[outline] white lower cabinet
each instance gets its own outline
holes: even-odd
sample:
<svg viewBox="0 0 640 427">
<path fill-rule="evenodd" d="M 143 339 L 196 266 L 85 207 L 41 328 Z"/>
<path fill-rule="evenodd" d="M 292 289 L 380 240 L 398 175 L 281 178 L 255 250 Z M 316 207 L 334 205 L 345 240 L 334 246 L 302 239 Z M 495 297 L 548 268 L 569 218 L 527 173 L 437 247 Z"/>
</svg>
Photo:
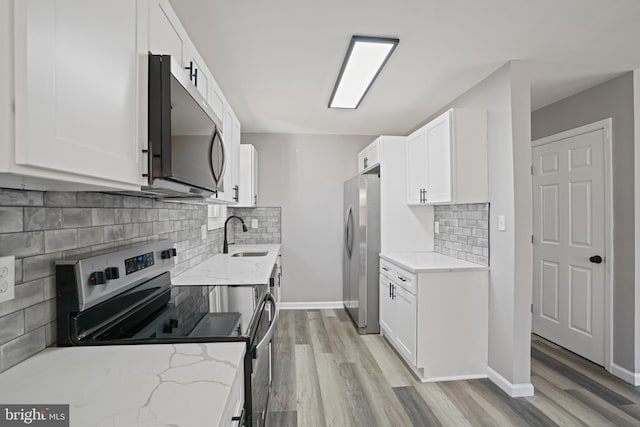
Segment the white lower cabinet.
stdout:
<svg viewBox="0 0 640 427">
<path fill-rule="evenodd" d="M 380 322 L 383 333 L 408 362 L 415 364 L 416 358 L 416 296 L 404 288 L 402 282 L 390 275 L 380 274 Z"/>
<path fill-rule="evenodd" d="M 390 279 L 381 274 L 380 277 L 380 317 L 379 315 L 381 329 L 384 335 L 388 337 L 393 337 L 395 332 L 396 315 L 395 304 L 392 297 L 393 283 Z"/>
<path fill-rule="evenodd" d="M 453 380 L 486 377 L 488 346 L 488 270 L 459 270 L 412 273 L 382 258 L 380 264 L 380 324 L 382 333 L 389 342 L 423 382 Z"/>
<path fill-rule="evenodd" d="M 240 426 L 244 425 L 241 417 L 245 414 L 243 413 L 244 403 L 244 370 L 241 366 L 237 371 L 236 376 L 231 387 L 231 391 L 224 408 L 220 426 Z"/>
<path fill-rule="evenodd" d="M 396 313 L 396 322 L 395 338 L 398 349 L 405 357 L 408 361 L 415 364 L 416 360 L 416 328 L 417 306 L 416 296 L 412 294 L 400 286 L 394 287 L 394 297 Z"/>
</svg>

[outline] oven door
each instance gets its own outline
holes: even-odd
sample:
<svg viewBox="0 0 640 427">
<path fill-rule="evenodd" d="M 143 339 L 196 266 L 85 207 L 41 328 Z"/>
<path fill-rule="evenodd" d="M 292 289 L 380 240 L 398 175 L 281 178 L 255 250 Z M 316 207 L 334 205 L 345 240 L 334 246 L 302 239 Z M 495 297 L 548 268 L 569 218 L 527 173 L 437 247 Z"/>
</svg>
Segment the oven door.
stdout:
<svg viewBox="0 0 640 427">
<path fill-rule="evenodd" d="M 261 427 L 266 425 L 267 413 L 273 373 L 272 364 L 272 350 L 274 333 L 277 326 L 279 314 L 279 306 L 272 294 L 267 293 L 260 306 L 258 314 L 255 318 L 254 328 L 251 341 L 252 345 L 251 353 L 253 358 L 252 362 L 251 383 L 251 393 L 248 411 L 251 421 L 249 425 L 255 427 Z"/>
</svg>

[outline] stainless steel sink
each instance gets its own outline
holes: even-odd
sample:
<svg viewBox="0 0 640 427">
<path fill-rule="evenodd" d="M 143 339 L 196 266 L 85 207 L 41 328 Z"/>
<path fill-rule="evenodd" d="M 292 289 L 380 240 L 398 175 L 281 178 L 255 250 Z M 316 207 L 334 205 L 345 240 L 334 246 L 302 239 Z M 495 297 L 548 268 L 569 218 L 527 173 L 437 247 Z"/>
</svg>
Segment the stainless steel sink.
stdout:
<svg viewBox="0 0 640 427">
<path fill-rule="evenodd" d="M 267 255 L 269 251 L 254 251 L 252 252 L 238 252 L 231 255 L 231 257 L 262 257 Z"/>
</svg>

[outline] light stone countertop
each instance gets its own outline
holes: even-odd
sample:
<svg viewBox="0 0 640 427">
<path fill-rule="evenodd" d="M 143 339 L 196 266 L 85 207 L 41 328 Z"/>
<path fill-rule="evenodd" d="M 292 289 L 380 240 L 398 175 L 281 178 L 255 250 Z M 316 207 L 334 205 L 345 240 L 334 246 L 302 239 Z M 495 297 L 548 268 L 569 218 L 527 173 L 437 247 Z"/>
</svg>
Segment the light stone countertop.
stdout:
<svg viewBox="0 0 640 427">
<path fill-rule="evenodd" d="M 380 256 L 383 259 L 415 273 L 443 272 L 444 271 L 488 271 L 489 267 L 474 263 L 433 252 L 393 252 L 391 253 L 381 253 Z"/>
<path fill-rule="evenodd" d="M 233 343 L 124 345 L 118 346 L 89 346 L 49 348 L 0 374 L 0 403 L 5 404 L 70 404 L 70 425 L 79 427 L 98 426 L 162 426 L 201 427 L 205 419 L 208 426 L 230 425 L 220 419 L 231 391 L 231 387 L 238 371 L 243 369 L 243 361 L 246 345 L 240 342 Z"/>
<path fill-rule="evenodd" d="M 281 244 L 244 244 L 229 246 L 229 253 L 216 255 L 172 278 L 172 286 L 199 286 L 268 284 L 271 273 L 280 251 Z M 260 251 L 268 251 L 267 256 L 255 257 L 231 257 L 236 252 L 258 252 Z"/>
</svg>

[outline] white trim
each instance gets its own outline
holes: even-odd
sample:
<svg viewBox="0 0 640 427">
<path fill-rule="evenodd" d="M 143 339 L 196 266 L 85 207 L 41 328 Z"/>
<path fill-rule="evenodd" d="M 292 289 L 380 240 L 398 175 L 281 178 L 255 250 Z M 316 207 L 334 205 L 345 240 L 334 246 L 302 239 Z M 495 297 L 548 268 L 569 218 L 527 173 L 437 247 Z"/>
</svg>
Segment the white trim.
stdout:
<svg viewBox="0 0 640 427">
<path fill-rule="evenodd" d="M 613 356 L 613 290 L 614 278 L 613 263 L 614 255 L 613 238 L 614 232 L 613 209 L 613 188 L 612 165 L 612 119 L 608 118 L 533 141 L 531 148 L 588 133 L 598 130 L 604 130 L 604 181 L 605 215 L 605 309 L 605 357 L 604 366 L 607 371 L 612 372 Z M 638 219 L 636 211 L 636 222 Z"/>
<path fill-rule="evenodd" d="M 489 379 L 508 395 L 511 397 L 528 397 L 534 395 L 534 386 L 530 383 L 526 383 L 514 384 L 510 382 L 500 374 L 489 366 L 487 369 L 487 375 Z"/>
<path fill-rule="evenodd" d="M 324 302 L 280 302 L 280 309 L 287 310 L 317 309 L 334 309 L 343 307 L 343 301 L 326 301 Z"/>
<path fill-rule="evenodd" d="M 488 374 L 473 374 L 469 375 L 459 375 L 453 376 L 435 377 L 427 378 L 429 379 L 420 378 L 421 382 L 425 383 L 432 382 L 438 382 L 453 381 L 464 380 L 481 379 L 488 378 Z"/>
<path fill-rule="evenodd" d="M 640 373 L 635 373 L 628 370 L 612 362 L 612 364 L 610 372 L 617 377 L 635 386 L 640 386 Z"/>
<path fill-rule="evenodd" d="M 635 298 L 634 307 L 634 323 L 636 331 L 640 330 L 640 69 L 633 71 L 634 118 L 634 209 L 635 251 L 634 278 Z M 634 364 L 636 370 L 640 369 L 640 335 L 636 332 L 634 347 Z"/>
</svg>

